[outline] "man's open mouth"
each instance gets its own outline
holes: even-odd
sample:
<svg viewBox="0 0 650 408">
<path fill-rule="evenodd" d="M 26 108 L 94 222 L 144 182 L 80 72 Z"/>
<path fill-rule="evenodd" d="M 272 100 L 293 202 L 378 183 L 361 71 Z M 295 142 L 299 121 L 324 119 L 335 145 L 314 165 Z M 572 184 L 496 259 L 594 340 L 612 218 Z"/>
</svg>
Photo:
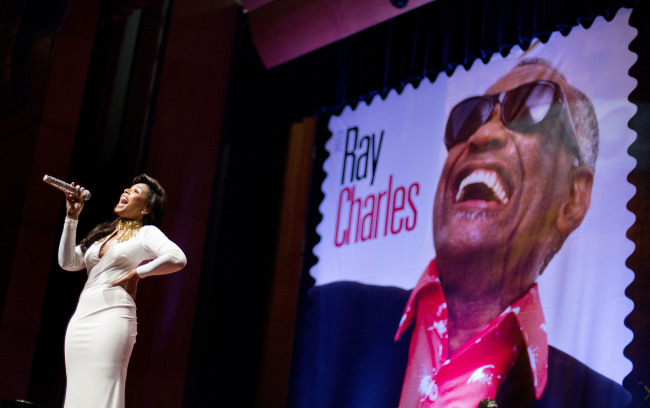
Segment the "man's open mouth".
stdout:
<svg viewBox="0 0 650 408">
<path fill-rule="evenodd" d="M 456 203 L 471 201 L 495 202 L 501 205 L 505 205 L 509 200 L 511 191 L 507 184 L 496 171 L 487 169 L 476 169 L 471 172 L 460 181 L 455 198 Z"/>
</svg>

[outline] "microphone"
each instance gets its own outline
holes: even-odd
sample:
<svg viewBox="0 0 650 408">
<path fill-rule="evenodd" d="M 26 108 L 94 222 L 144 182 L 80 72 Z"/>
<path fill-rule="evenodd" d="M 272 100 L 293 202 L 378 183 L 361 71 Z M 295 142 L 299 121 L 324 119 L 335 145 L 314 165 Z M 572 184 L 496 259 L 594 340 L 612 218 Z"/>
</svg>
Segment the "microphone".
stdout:
<svg viewBox="0 0 650 408">
<path fill-rule="evenodd" d="M 498 408 L 496 401 L 495 401 L 490 398 L 485 398 L 487 399 L 483 399 L 478 405 L 478 408 Z"/>
<path fill-rule="evenodd" d="M 650 387 L 648 387 L 648 385 L 640 381 L 638 385 L 643 385 L 647 395 L 646 396 L 643 400 L 637 407 L 638 408 L 639 408 L 645 404 L 650 398 Z"/>
<path fill-rule="evenodd" d="M 85 201 L 89 200 L 91 197 L 90 191 L 86 190 L 81 194 L 75 187 L 68 183 L 48 175 L 44 175 L 43 181 L 60 190 L 66 193 L 77 197 L 81 196 L 81 198 Z"/>
</svg>

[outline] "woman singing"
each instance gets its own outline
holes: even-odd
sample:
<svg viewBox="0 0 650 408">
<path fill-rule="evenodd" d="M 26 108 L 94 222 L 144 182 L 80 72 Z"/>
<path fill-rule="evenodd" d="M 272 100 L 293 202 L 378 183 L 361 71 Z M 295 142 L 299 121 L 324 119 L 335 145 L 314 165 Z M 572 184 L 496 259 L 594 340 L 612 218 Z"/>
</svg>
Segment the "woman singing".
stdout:
<svg viewBox="0 0 650 408">
<path fill-rule="evenodd" d="M 114 209 L 117 219 L 97 226 L 76 246 L 76 228 L 79 215 L 85 202 L 77 196 L 66 194 L 66 218 L 58 254 L 59 266 L 68 271 L 87 270 L 88 278 L 79 299 L 77 308 L 68 325 L 65 341 L 65 356 L 67 383 L 65 408 L 104 408 L 124 407 L 126 373 L 129 360 L 137 334 L 137 322 L 135 298 L 138 280 L 145 277 L 176 272 L 185 266 L 186 258 L 182 250 L 157 228 L 163 214 L 166 193 L 157 181 L 143 173 L 133 180 L 133 185 L 125 190 Z M 81 192 L 85 191 L 81 186 L 75 186 Z"/>
</svg>

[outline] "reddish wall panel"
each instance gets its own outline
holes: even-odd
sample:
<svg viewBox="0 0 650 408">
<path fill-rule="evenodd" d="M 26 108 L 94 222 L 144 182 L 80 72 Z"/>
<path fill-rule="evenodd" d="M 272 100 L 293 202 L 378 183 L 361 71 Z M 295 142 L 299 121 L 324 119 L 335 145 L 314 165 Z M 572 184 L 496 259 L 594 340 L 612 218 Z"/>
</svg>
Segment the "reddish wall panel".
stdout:
<svg viewBox="0 0 650 408">
<path fill-rule="evenodd" d="M 56 39 L 48 85 L 41 116 L 37 113 L 31 118 L 18 114 L 13 118 L 18 121 L 26 120 L 31 123 L 15 126 L 16 132 L 11 139 L 3 140 L 5 146 L 22 146 L 22 150 L 2 149 L 12 153 L 5 158 L 8 164 L 19 162 L 20 173 L 11 173 L 12 177 L 22 180 L 23 190 L 15 198 L 22 205 L 9 215 L 17 219 L 11 231 L 3 231 L 3 236 L 12 238 L 15 242 L 5 300 L 2 310 L 0 331 L 0 399 L 26 399 L 48 277 L 53 253 L 56 247 L 58 227 L 51 220 L 61 220 L 63 204 L 61 197 L 50 195 L 41 180 L 44 173 L 66 174 L 68 170 L 90 57 L 99 7 L 99 0 L 80 2 L 75 9 L 68 26 Z M 36 41 L 31 53 L 48 52 L 52 49 L 39 47 L 42 43 Z M 32 140 L 25 146 L 24 140 Z"/>
<path fill-rule="evenodd" d="M 244 7 L 251 7 L 250 18 L 251 29 L 257 49 L 266 67 L 271 68 L 344 38 L 428 3 L 433 0 L 409 0 L 403 8 L 396 7 L 388 0 L 343 1 L 321 0 L 275 0 L 266 2 L 257 0 L 243 0 Z"/>
</svg>

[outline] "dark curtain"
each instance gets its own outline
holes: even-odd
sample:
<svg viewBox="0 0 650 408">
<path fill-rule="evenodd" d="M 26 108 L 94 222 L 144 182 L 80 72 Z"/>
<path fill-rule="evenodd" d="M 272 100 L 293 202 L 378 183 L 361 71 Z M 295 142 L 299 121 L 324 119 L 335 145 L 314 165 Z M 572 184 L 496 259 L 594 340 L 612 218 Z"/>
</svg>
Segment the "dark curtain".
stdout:
<svg viewBox="0 0 650 408">
<path fill-rule="evenodd" d="M 624 379 L 624 386 L 633 394 L 633 407 L 650 397 L 650 392 L 646 384 L 650 384 L 650 355 L 647 351 L 650 344 L 650 275 L 650 206 L 650 23 L 650 1 L 641 1 L 635 8 L 631 17 L 631 23 L 638 31 L 637 37 L 630 46 L 631 50 L 637 53 L 638 59 L 628 73 L 638 81 L 636 89 L 629 95 L 629 100 L 637 106 L 637 112 L 629 123 L 629 127 L 637 132 L 637 138 L 628 150 L 629 154 L 637 160 L 637 165 L 627 178 L 636 187 L 637 193 L 628 204 L 628 209 L 635 214 L 636 220 L 633 226 L 628 230 L 627 235 L 635 244 L 635 250 L 627 260 L 627 266 L 635 272 L 635 280 L 627 287 L 626 294 L 635 304 L 633 311 L 627 317 L 625 323 L 632 330 L 634 337 L 625 350 L 625 355 L 633 362 L 633 371 Z"/>
<path fill-rule="evenodd" d="M 442 72 L 450 74 L 460 65 L 468 67 L 477 59 L 487 61 L 496 52 L 506 55 L 515 44 L 525 49 L 535 38 L 545 42 L 553 32 L 567 33 L 578 24 L 588 28 L 596 17 L 601 16 L 610 21 L 621 7 L 633 8 L 639 0 L 453 0 L 437 0 L 393 19 L 280 66 L 271 70 L 270 76 L 287 84 L 286 111 L 298 116 L 322 113 L 333 113 L 348 105 L 355 106 L 359 100 L 369 101 L 375 95 L 385 96 L 391 88 L 400 92 L 407 83 L 417 84 L 425 77 L 433 81 Z"/>
</svg>

